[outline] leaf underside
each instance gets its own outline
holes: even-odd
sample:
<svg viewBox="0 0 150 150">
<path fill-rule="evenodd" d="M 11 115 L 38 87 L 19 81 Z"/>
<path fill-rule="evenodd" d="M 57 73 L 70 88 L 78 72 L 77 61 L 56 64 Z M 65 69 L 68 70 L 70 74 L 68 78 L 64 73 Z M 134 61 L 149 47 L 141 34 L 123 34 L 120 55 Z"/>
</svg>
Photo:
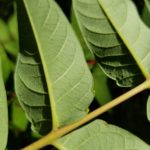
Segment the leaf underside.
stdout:
<svg viewBox="0 0 150 150">
<path fill-rule="evenodd" d="M 110 125 L 105 122 L 101 120 L 97 120 L 93 122 L 69 134 L 65 136 L 59 140 L 54 143 L 54 147 L 55 146 L 60 150 L 105 150 L 148 150 L 150 149 L 149 145 L 145 143 L 137 137 L 128 132 L 123 129 L 120 128 L 113 125 Z"/>
<path fill-rule="evenodd" d="M 20 48 L 21 50 L 18 59 L 15 76 L 15 85 L 16 91 L 18 98 L 28 117 L 35 129 L 37 131 L 42 134 L 46 134 L 51 128 L 51 124 L 53 124 L 53 128 L 57 128 L 71 123 L 80 119 L 87 114 L 87 109 L 91 102 L 93 98 L 92 83 L 93 85 L 92 77 L 89 70 L 84 58 L 81 47 L 78 41 L 67 20 L 60 9 L 57 5 L 53 0 L 25 0 L 23 1 L 18 1 L 18 13 Z"/>
<path fill-rule="evenodd" d="M 80 28 L 88 46 L 95 54 L 98 62 L 105 73 L 111 78 L 115 80 L 119 86 L 130 87 L 134 86 L 138 84 L 144 80 L 143 76 L 139 68 L 139 65 L 144 66 L 142 71 L 146 72 L 150 71 L 148 66 L 149 62 L 147 55 L 150 53 L 149 52 L 148 42 L 150 41 L 150 33 L 148 29 L 143 24 L 139 18 L 137 12 L 132 3 L 128 1 L 124 2 L 125 1 L 117 0 L 113 1 L 113 6 L 109 9 L 113 12 L 107 12 L 115 16 L 108 18 L 100 6 L 101 3 L 96 0 L 74 0 L 73 2 L 74 9 Z M 114 17 L 116 22 L 116 26 L 110 22 Z M 129 11 L 133 12 L 132 16 L 135 23 L 131 20 L 133 19 L 129 17 L 130 13 Z M 145 34 L 147 38 L 145 41 L 141 38 L 145 38 Z M 117 26 L 118 24 L 122 24 L 123 27 Z M 126 6 L 124 3 L 130 3 Z M 118 34 L 122 32 L 122 35 Z M 136 58 L 136 61 L 132 58 Z M 133 50 L 132 55 L 130 54 Z M 126 7 L 131 7 L 127 9 Z M 129 51 L 129 46 L 131 48 Z M 136 64 L 138 60 L 138 65 Z"/>
<path fill-rule="evenodd" d="M 150 79 L 150 29 L 144 24 L 140 18 L 134 5 L 132 1 L 128 0 L 122 0 L 124 1 L 117 0 L 111 1 L 105 0 L 97 0 L 100 2 L 99 3 L 105 12 L 107 16 L 111 22 L 113 26 L 118 33 L 122 40 L 126 45 L 131 54 L 136 61 L 137 65 L 141 70 L 146 79 Z M 150 108 L 149 101 L 148 100 L 147 107 L 147 115 L 149 119 L 149 106 Z"/>
<path fill-rule="evenodd" d="M 5 150 L 7 144 L 8 130 L 8 120 L 7 105 L 6 92 L 5 92 L 3 80 L 2 73 L 1 60 L 0 62 L 0 112 L 1 110 L 0 115 L 0 148 L 1 150 Z"/>
<path fill-rule="evenodd" d="M 107 16 L 111 22 L 113 26 L 117 32 L 124 43 L 128 48 L 128 49 L 133 57 L 135 59 L 138 66 L 141 70 L 144 76 L 148 79 L 150 78 L 150 32 L 149 28 L 143 23 L 141 19 L 133 2 L 129 0 L 122 0 L 124 1 L 117 0 L 113 1 L 113 5 L 112 6 L 112 1 L 105 0 L 107 1 L 102 0 L 98 0 L 100 5 L 101 5 Z M 119 8 L 117 9 L 114 8 Z"/>
</svg>

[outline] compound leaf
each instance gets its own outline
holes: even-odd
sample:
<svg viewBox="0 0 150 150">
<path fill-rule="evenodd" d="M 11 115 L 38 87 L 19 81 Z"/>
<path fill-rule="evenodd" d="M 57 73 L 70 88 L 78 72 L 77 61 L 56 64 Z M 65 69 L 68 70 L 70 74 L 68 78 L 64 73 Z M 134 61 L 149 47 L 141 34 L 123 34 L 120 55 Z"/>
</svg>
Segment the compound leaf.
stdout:
<svg viewBox="0 0 150 150">
<path fill-rule="evenodd" d="M 140 17 L 134 4 L 131 0 L 74 0 L 73 3 L 74 10 L 82 33 L 88 46 L 95 54 L 98 62 L 105 73 L 111 78 L 115 80 L 119 86 L 130 87 L 134 86 L 138 84 L 144 80 L 143 75 L 148 79 L 150 79 L 150 29 L 143 22 Z M 149 1 L 147 0 L 144 3 L 147 4 L 147 8 L 149 8 Z M 147 109 L 149 112 L 149 105 L 147 105 Z"/>
</svg>

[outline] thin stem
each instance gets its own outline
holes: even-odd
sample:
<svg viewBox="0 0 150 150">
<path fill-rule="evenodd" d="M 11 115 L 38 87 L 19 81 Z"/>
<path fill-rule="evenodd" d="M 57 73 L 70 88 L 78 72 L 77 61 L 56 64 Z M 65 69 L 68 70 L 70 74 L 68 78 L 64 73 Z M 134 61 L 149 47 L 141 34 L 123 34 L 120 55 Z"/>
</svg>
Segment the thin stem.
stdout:
<svg viewBox="0 0 150 150">
<path fill-rule="evenodd" d="M 70 132 L 93 119 L 98 116 L 112 108 L 127 100 L 133 96 L 149 88 L 150 88 L 150 80 L 147 80 L 138 86 L 132 89 L 126 93 L 113 100 L 105 105 L 95 110 L 87 115 L 87 116 L 80 120 L 70 125 L 68 125 L 59 129 L 55 130 L 51 132 L 47 135 L 34 143 L 22 149 L 23 150 L 36 150 L 41 148 L 47 145 L 51 144 L 57 139 Z"/>
</svg>

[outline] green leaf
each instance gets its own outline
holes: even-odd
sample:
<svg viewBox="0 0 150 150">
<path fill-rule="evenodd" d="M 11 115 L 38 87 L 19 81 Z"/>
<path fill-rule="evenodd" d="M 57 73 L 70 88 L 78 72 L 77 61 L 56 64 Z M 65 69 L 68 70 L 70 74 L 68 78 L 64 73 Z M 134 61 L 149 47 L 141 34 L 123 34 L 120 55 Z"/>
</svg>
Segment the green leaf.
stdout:
<svg viewBox="0 0 150 150">
<path fill-rule="evenodd" d="M 107 124 L 107 123 L 101 120 L 97 120 L 73 132 L 54 142 L 54 146 L 55 146 L 60 150 L 106 150 L 149 150 L 150 148 L 150 146 L 141 140 L 137 137 L 133 135 L 129 132 L 116 126 Z"/>
<path fill-rule="evenodd" d="M 149 12 L 150 12 L 150 0 L 144 0 L 145 3 L 147 7 Z"/>
<path fill-rule="evenodd" d="M 150 20 L 149 22 L 150 18 L 150 0 L 144 0 L 145 2 L 145 3 L 142 14 L 141 16 L 144 22 L 150 27 Z"/>
<path fill-rule="evenodd" d="M 8 22 L 8 26 L 10 34 L 12 38 L 11 41 L 8 42 L 4 44 L 4 46 L 7 52 L 11 55 L 15 57 L 17 57 L 18 51 L 19 50 L 18 45 L 18 32 L 17 19 L 17 15 L 16 10 L 13 15 L 9 18 Z"/>
<path fill-rule="evenodd" d="M 93 53 L 90 51 L 85 42 L 86 42 L 83 37 L 81 32 L 79 28 L 79 26 L 76 19 L 73 9 L 71 11 L 71 22 L 73 29 L 74 29 L 77 36 L 80 41 L 80 43 L 81 43 L 85 58 L 87 59 L 85 60 L 91 60 L 95 59 Z"/>
<path fill-rule="evenodd" d="M 16 57 L 18 52 L 18 47 L 17 43 L 18 39 L 17 22 L 16 14 L 13 14 L 8 21 L 8 24 L 6 23 L 1 19 L 0 20 L 0 43 L 5 49 L 8 53 Z"/>
<path fill-rule="evenodd" d="M 110 101 L 112 98 L 111 94 L 109 90 L 108 83 L 107 84 L 108 79 L 107 76 L 106 76 L 98 65 L 96 65 L 92 70 L 93 77 L 94 79 L 94 83 L 95 95 L 96 99 L 100 105 L 103 105 Z"/>
<path fill-rule="evenodd" d="M 18 101 L 15 100 L 17 99 L 13 99 L 14 102 L 12 104 L 12 114 L 11 112 L 12 117 L 11 115 L 12 120 L 12 124 L 16 127 L 22 131 L 25 131 L 27 129 L 28 121 L 24 113 L 24 112 L 20 106 L 18 102 Z"/>
<path fill-rule="evenodd" d="M 35 130 L 42 134 L 46 134 L 51 129 L 51 125 L 53 122 L 53 129 L 72 123 L 84 117 L 87 113 L 87 109 L 93 98 L 93 82 L 92 77 L 89 70 L 84 58 L 81 47 L 69 23 L 65 17 L 61 10 L 53 0 L 24 0 L 22 1 L 18 0 L 18 15 L 20 47 L 21 50 L 18 59 L 15 76 L 15 87 L 18 98 L 27 115 Z"/>
<path fill-rule="evenodd" d="M 14 40 L 18 41 L 18 33 L 17 20 L 17 15 L 16 10 L 15 12 L 9 19 L 8 24 L 9 30 L 11 34 L 11 35 L 14 39 Z"/>
<path fill-rule="evenodd" d="M 4 44 L 4 47 L 7 52 L 8 53 L 13 56 L 16 57 L 17 57 L 18 51 L 19 50 L 18 45 L 16 41 L 11 40 L 11 41 L 8 42 Z"/>
<path fill-rule="evenodd" d="M 142 22 L 134 5 L 130 0 L 104 0 L 106 1 L 101 0 L 97 1 L 98 0 L 74 0 L 73 2 L 75 12 L 82 32 L 90 48 L 95 54 L 99 63 L 103 69 L 104 72 L 111 78 L 115 80 L 119 86 L 123 86 L 128 87 L 134 86 L 138 84 L 144 80 L 142 74 L 144 74 L 146 78 L 149 78 L 149 55 L 150 32 L 149 28 Z"/>
<path fill-rule="evenodd" d="M 132 1 L 128 0 L 74 0 L 73 4 L 77 19 L 81 30 L 91 50 L 96 54 L 97 60 L 101 66 L 104 72 L 111 78 L 115 80 L 119 86 L 123 86 L 130 87 L 134 86 L 138 84 L 144 80 L 142 74 L 148 79 L 150 79 L 150 30 L 143 22 L 140 18 L 135 6 Z M 149 108 L 149 105 L 146 106 Z"/>
<path fill-rule="evenodd" d="M 149 72 L 150 72 L 150 68 L 149 63 L 150 65 L 149 57 L 150 57 L 149 53 L 150 49 L 149 45 L 150 43 L 150 31 L 148 27 L 144 24 L 143 23 L 139 16 L 135 6 L 130 0 L 117 0 L 113 1 L 113 5 L 110 4 L 112 4 L 112 0 L 111 1 L 105 0 L 107 1 L 101 0 L 97 0 L 99 1 L 99 3 L 105 12 L 111 23 L 119 35 L 123 42 L 126 46 L 144 75 L 145 75 L 146 79 L 150 77 Z"/>
<path fill-rule="evenodd" d="M 6 54 L 5 50 L 1 44 L 0 46 L 0 57 L 2 65 L 3 78 L 5 82 L 6 82 L 13 68 L 13 64 L 12 63 L 8 58 L 7 54 Z"/>
<path fill-rule="evenodd" d="M 2 43 L 6 42 L 10 40 L 9 30 L 7 25 L 1 18 L 0 20 L 0 43 Z"/>
<path fill-rule="evenodd" d="M 4 86 L 2 75 L 1 62 L 0 60 L 0 148 L 1 150 L 5 150 L 7 144 L 8 130 L 8 118 L 7 105 L 6 92 Z"/>
<path fill-rule="evenodd" d="M 150 29 L 143 23 L 139 17 L 136 9 L 133 3 L 129 0 L 125 0 L 121 1 L 117 0 L 113 1 L 113 6 L 111 2 L 112 1 L 105 0 L 107 1 L 102 0 L 98 0 L 101 6 L 114 27 L 131 54 L 134 58 L 137 64 L 141 70 L 144 76 L 148 79 L 150 79 L 150 33 Z M 149 112 L 147 112 L 147 115 L 149 115 Z M 149 106 L 150 105 L 147 105 L 147 109 Z M 112 11 L 115 9 L 117 11 Z"/>
</svg>

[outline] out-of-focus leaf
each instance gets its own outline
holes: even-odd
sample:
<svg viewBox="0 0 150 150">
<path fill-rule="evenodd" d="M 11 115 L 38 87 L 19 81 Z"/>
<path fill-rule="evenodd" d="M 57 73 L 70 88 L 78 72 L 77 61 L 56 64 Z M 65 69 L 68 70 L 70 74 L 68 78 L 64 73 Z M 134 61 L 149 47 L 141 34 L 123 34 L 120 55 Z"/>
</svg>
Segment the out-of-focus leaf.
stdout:
<svg viewBox="0 0 150 150">
<path fill-rule="evenodd" d="M 145 4 L 146 5 L 149 12 L 150 14 L 150 0 L 144 0 Z"/>
<path fill-rule="evenodd" d="M 0 57 L 2 65 L 3 75 L 4 82 L 5 80 L 6 82 L 13 68 L 13 65 L 11 61 L 9 60 L 3 47 L 0 45 Z"/>
<path fill-rule="evenodd" d="M 33 138 L 41 138 L 43 136 L 38 133 L 33 131 L 32 130 L 32 134 L 31 132 Z"/>
<path fill-rule="evenodd" d="M 109 89 L 107 82 L 108 78 L 97 64 L 93 69 L 92 72 L 93 70 L 92 75 L 93 73 L 94 83 L 95 95 L 96 99 L 99 103 L 99 104 L 103 105 L 110 101 L 112 99 Z"/>
<path fill-rule="evenodd" d="M 17 103 L 16 99 L 12 100 L 14 101 L 12 104 L 12 115 L 11 113 L 12 117 L 12 124 L 19 129 L 23 131 L 25 131 L 27 127 L 28 123 L 28 121 L 23 110 L 20 106 L 18 102 Z"/>
<path fill-rule="evenodd" d="M 18 33 L 17 20 L 17 15 L 15 12 L 10 18 L 8 22 L 8 24 L 9 30 L 13 38 L 17 41 L 18 41 Z"/>
<path fill-rule="evenodd" d="M 140 139 L 134 135 L 127 131 L 116 126 L 107 124 L 107 123 L 101 120 L 97 120 L 63 137 L 59 140 L 53 143 L 59 150 L 150 150 L 150 146 Z"/>
<path fill-rule="evenodd" d="M 8 22 L 8 24 L 3 21 L 4 20 L 0 19 L 0 44 L 4 47 L 7 52 L 15 57 L 17 56 L 18 50 L 18 36 L 17 25 L 17 21 L 16 14 L 15 14 L 12 16 L 11 17 Z"/>
<path fill-rule="evenodd" d="M 6 42 L 10 40 L 10 36 L 8 27 L 6 23 L 1 19 L 0 20 L 0 43 L 2 43 Z"/>
<path fill-rule="evenodd" d="M 7 144 L 8 130 L 8 118 L 7 105 L 6 92 L 4 86 L 4 84 L 2 76 L 1 59 L 0 61 L 0 150 L 5 150 Z"/>
<path fill-rule="evenodd" d="M 13 56 L 16 57 L 17 57 L 17 55 L 19 50 L 18 46 L 17 41 L 12 40 L 4 44 L 4 47 L 7 52 L 8 53 Z"/>
<path fill-rule="evenodd" d="M 4 46 L 7 52 L 15 57 L 17 57 L 18 51 L 19 50 L 18 45 L 18 31 L 17 20 L 17 16 L 16 11 L 10 18 L 8 22 L 9 31 L 12 38 L 12 40 L 6 43 L 5 44 Z"/>
<path fill-rule="evenodd" d="M 148 26 L 150 27 L 150 0 L 144 0 L 145 2 L 145 3 L 142 14 L 142 18 L 143 20 L 147 25 Z"/>
</svg>

